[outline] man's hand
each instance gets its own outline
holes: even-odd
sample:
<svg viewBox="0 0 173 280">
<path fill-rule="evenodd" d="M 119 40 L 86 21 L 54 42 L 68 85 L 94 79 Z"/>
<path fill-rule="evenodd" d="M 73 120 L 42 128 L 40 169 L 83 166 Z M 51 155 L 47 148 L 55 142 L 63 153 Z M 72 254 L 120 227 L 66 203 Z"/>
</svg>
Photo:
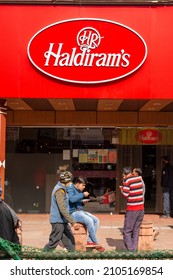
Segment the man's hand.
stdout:
<svg viewBox="0 0 173 280">
<path fill-rule="evenodd" d="M 75 229 L 73 230 L 79 230 L 79 226 L 80 227 L 78 223 L 76 223 L 71 226 Z"/>
<path fill-rule="evenodd" d="M 84 193 L 85 198 L 86 197 L 88 197 L 90 193 L 86 191 Z"/>
</svg>

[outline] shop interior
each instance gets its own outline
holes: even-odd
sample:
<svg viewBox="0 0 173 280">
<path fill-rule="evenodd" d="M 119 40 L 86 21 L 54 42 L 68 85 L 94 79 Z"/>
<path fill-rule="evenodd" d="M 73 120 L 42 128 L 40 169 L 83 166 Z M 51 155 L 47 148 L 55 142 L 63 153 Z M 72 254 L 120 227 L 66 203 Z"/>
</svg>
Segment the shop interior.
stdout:
<svg viewBox="0 0 173 280">
<path fill-rule="evenodd" d="M 58 180 L 57 169 L 65 164 L 75 177 L 80 176 L 86 177 L 88 181 L 86 188 L 90 193 L 89 201 L 84 208 L 92 212 L 123 213 L 125 208 L 125 201 L 119 196 L 119 184 L 121 184 L 121 171 L 123 166 L 136 166 L 141 167 L 146 186 L 145 207 L 147 213 L 153 213 L 160 211 L 161 197 L 159 193 L 157 196 L 157 190 L 161 193 L 158 175 L 162 166 L 158 156 L 166 150 L 165 146 L 151 145 L 126 145 L 119 143 L 121 135 L 121 129 L 113 127 L 99 128 L 101 127 L 91 128 L 66 128 L 20 127 L 7 127 L 6 156 L 5 193 L 5 200 L 19 213 L 49 213 L 51 192 Z"/>
</svg>

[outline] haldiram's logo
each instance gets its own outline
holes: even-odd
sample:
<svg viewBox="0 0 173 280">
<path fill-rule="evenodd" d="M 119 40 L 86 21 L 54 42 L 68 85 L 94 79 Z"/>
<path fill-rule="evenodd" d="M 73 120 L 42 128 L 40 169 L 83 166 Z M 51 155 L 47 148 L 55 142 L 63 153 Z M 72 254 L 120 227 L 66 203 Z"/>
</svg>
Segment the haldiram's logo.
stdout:
<svg viewBox="0 0 173 280">
<path fill-rule="evenodd" d="M 55 43 L 50 43 L 48 52 L 47 50 L 44 55 L 46 59 L 45 66 L 49 66 L 51 62 L 50 61 L 52 57 L 53 66 L 61 66 L 59 67 L 68 66 L 76 66 L 74 67 L 82 66 L 86 67 L 87 66 L 92 67 L 90 66 L 105 67 L 127 67 L 129 64 L 130 54 L 125 53 L 124 49 L 120 49 L 120 53 L 100 53 L 94 52 L 96 53 L 90 52 L 100 46 L 101 40 L 105 37 L 101 37 L 98 31 L 91 27 L 87 27 L 79 31 L 77 35 L 77 40 L 76 40 L 81 52 L 78 52 L 77 47 L 72 48 L 71 53 L 63 52 L 64 43 L 58 43 L 58 50 Z"/>
<path fill-rule="evenodd" d="M 101 37 L 100 33 L 95 29 L 91 27 L 86 27 L 79 31 L 79 33 L 77 35 L 77 43 L 81 50 L 82 51 L 86 49 L 87 50 L 93 49 L 97 48 L 100 44 L 103 37 Z"/>
<path fill-rule="evenodd" d="M 136 136 L 136 140 L 141 143 L 150 144 L 155 144 L 161 141 L 162 139 L 162 135 L 160 131 L 152 129 L 144 129 L 146 130 L 141 130 L 137 132 Z"/>
<path fill-rule="evenodd" d="M 141 36 L 131 29 L 123 25 L 110 21 L 95 19 L 76 19 L 72 20 L 56 23 L 45 28 L 35 34 L 28 44 L 28 56 L 33 65 L 40 71 L 49 76 L 66 82 L 83 83 L 102 83 L 117 80 L 131 74 L 139 68 L 145 61 L 147 53 L 147 48 L 145 43 Z"/>
</svg>

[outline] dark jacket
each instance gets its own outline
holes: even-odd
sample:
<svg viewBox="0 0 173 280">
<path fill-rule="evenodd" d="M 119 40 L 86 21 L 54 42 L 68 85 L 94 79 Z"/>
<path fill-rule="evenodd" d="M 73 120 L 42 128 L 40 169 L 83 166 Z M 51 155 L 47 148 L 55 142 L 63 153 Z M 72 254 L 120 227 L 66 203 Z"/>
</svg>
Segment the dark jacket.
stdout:
<svg viewBox="0 0 173 280">
<path fill-rule="evenodd" d="M 164 167 L 162 169 L 161 184 L 162 188 L 164 188 L 164 191 L 170 191 L 172 189 L 173 191 L 173 167 L 169 162 L 167 163 L 166 163 Z"/>
<path fill-rule="evenodd" d="M 9 208 L 3 201 L 0 197 L 0 237 L 4 239 L 12 242 L 15 243 L 19 244 L 19 239 L 15 230 L 15 227 L 13 217 Z"/>
</svg>

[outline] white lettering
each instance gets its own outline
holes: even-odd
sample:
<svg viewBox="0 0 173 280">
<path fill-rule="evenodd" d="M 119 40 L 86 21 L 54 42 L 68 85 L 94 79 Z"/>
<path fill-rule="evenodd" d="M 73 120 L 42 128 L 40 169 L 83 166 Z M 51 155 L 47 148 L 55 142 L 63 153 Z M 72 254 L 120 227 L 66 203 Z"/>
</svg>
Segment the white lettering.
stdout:
<svg viewBox="0 0 173 280">
<path fill-rule="evenodd" d="M 45 59 L 46 57 L 45 64 L 43 65 L 47 66 L 51 65 L 52 66 L 61 66 L 59 67 L 68 66 L 77 66 L 75 67 L 82 66 L 88 66 L 90 67 L 95 65 L 98 67 L 128 67 L 130 63 L 130 54 L 126 53 L 123 49 L 118 53 L 91 53 L 90 50 L 91 49 L 83 48 L 81 52 L 77 52 L 77 48 L 72 48 L 72 49 L 71 53 L 63 52 L 63 48 L 64 44 L 63 43 L 59 43 L 56 49 L 55 43 L 50 43 L 49 45 L 49 49 L 44 54 Z M 95 34 L 89 34 L 87 38 L 89 39 L 90 43 L 95 44 L 94 41 L 97 39 Z M 86 35 L 85 33 L 83 40 L 80 38 L 83 43 L 86 39 Z M 92 36 L 92 40 L 91 40 L 90 36 Z"/>
</svg>

